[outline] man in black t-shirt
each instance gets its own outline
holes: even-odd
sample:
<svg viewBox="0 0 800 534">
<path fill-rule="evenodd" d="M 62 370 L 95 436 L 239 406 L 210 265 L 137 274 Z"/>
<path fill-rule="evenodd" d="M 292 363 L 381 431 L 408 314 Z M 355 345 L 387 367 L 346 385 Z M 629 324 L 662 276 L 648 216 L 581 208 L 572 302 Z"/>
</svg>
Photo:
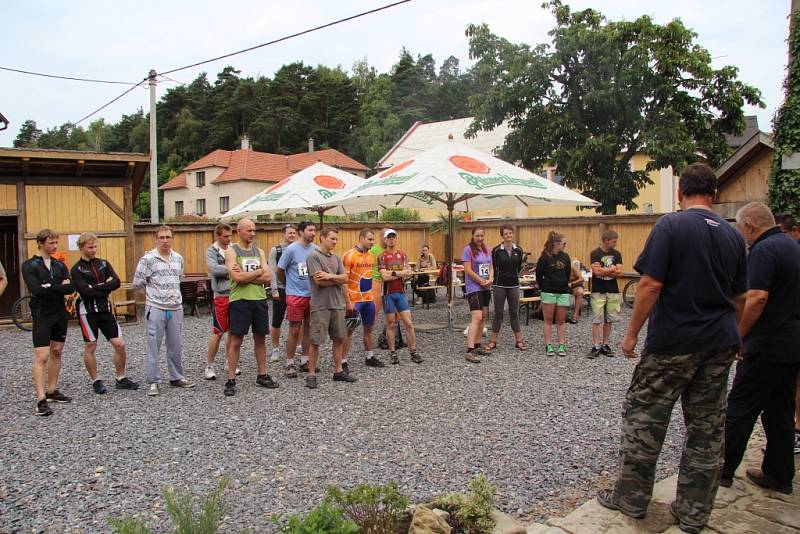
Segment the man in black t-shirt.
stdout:
<svg viewBox="0 0 800 534">
<path fill-rule="evenodd" d="M 761 202 L 751 202 L 737 212 L 737 226 L 749 245 L 747 298 L 738 328 L 743 338 L 743 349 L 728 400 L 728 408 L 725 426 L 725 461 L 721 474 L 721 485 L 731 487 L 734 473 L 743 458 L 750 435 L 760 414 L 768 444 L 760 469 L 746 469 L 746 475 L 755 485 L 791 494 L 795 469 L 793 456 L 794 440 L 793 424 L 796 381 L 800 360 L 797 350 L 800 340 L 800 248 L 778 227 L 768 207 Z"/>
<path fill-rule="evenodd" d="M 622 255 L 616 248 L 619 236 L 614 230 L 607 230 L 602 235 L 601 246 L 591 252 L 590 257 L 593 276 L 592 280 L 591 305 L 593 315 L 592 328 L 592 335 L 593 345 L 587 357 L 591 359 L 595 358 L 602 354 L 608 357 L 613 357 L 614 353 L 608 343 L 613 323 L 618 321 L 618 317 L 620 310 L 620 299 L 619 288 L 617 279 L 623 274 Z"/>
<path fill-rule="evenodd" d="M 665 215 L 656 223 L 634 268 L 642 275 L 627 333 L 621 346 L 624 356 L 634 358 L 639 331 L 649 317 L 647 334 L 640 362 L 636 367 L 625 399 L 618 478 L 613 490 L 600 491 L 598 501 L 601 505 L 636 518 L 645 517 L 652 493 L 656 465 L 675 403 L 680 397 L 686 428 L 675 501 L 669 506 L 684 532 L 699 532 L 709 519 L 718 487 L 723 438 L 727 377 L 740 343 L 736 311 L 743 309 L 747 287 L 745 246 L 742 236 L 728 223 L 711 210 L 716 188 L 716 175 L 707 165 L 697 163 L 687 167 L 680 177 L 678 196 L 683 211 Z"/>
</svg>

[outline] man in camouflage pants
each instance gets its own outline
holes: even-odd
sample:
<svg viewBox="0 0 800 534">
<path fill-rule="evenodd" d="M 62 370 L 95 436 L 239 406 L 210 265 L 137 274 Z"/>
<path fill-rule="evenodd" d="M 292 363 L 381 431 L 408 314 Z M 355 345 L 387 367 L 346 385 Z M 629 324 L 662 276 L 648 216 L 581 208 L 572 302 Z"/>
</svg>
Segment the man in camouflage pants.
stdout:
<svg viewBox="0 0 800 534">
<path fill-rule="evenodd" d="M 646 515 L 652 492 L 656 465 L 675 402 L 681 398 L 686 434 L 679 471 L 676 499 L 669 507 L 683 532 L 698 533 L 708 521 L 719 483 L 723 444 L 727 377 L 740 343 L 737 324 L 747 289 L 745 244 L 736 229 L 710 210 L 716 188 L 716 176 L 706 164 L 692 164 L 681 174 L 679 185 L 679 199 L 683 211 L 665 215 L 655 225 L 634 268 L 642 275 L 628 330 L 621 347 L 625 357 L 633 358 L 639 332 L 649 316 L 648 330 L 641 359 L 635 370 L 624 404 L 620 456 L 620 472 L 614 488 L 598 493 L 599 504 L 639 519 Z"/>
</svg>

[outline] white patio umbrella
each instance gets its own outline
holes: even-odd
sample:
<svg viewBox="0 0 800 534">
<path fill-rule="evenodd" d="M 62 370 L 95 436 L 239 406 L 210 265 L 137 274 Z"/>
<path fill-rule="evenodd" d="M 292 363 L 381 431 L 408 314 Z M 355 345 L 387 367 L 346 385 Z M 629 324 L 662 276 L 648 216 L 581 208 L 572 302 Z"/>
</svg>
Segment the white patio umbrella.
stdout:
<svg viewBox="0 0 800 534">
<path fill-rule="evenodd" d="M 321 227 L 324 213 L 347 215 L 348 211 L 337 205 L 323 204 L 364 183 L 364 179 L 320 162 L 317 163 L 271 186 L 229 210 L 221 219 L 225 221 L 268 214 L 292 212 L 303 213 L 318 213 Z M 355 207 L 350 212 L 355 212 L 359 209 Z M 369 209 L 375 210 L 374 206 Z"/>
<path fill-rule="evenodd" d="M 453 210 L 465 211 L 519 206 L 552 205 L 597 206 L 596 201 L 500 159 L 451 141 L 439 145 L 368 179 L 358 186 L 335 199 L 337 206 L 352 209 L 370 209 L 401 206 L 411 208 L 417 207 L 434 208 L 441 203 L 447 207 L 449 235 L 453 235 Z M 448 309 L 452 311 L 452 282 L 448 279 Z M 453 262 L 452 237 L 445 257 L 448 263 Z"/>
</svg>

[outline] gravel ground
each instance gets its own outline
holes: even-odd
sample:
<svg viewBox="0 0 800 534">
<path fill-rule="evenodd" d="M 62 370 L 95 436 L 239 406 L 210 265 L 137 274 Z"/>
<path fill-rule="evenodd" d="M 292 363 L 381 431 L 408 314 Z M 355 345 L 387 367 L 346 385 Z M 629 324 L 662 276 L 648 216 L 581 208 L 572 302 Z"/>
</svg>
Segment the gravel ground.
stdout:
<svg viewBox="0 0 800 534">
<path fill-rule="evenodd" d="M 206 382 L 202 377 L 210 318 L 186 318 L 184 337 L 184 367 L 197 387 L 190 390 L 163 388 L 161 397 L 147 398 L 144 390 L 94 395 L 82 363 L 78 326 L 70 326 L 60 389 L 75 398 L 72 404 L 54 406 L 55 414 L 48 418 L 33 417 L 34 400 L 30 375 L 30 334 L 14 330 L 0 331 L 0 532 L 109 532 L 108 518 L 131 514 L 146 520 L 158 533 L 169 530 L 161 492 L 166 485 L 206 495 L 224 474 L 232 479 L 226 494 L 230 509 L 223 532 L 237 532 L 249 526 L 255 532 L 269 531 L 270 514 L 304 511 L 318 503 L 329 483 L 348 488 L 363 482 L 377 484 L 393 480 L 414 500 L 423 500 L 441 492 L 465 490 L 471 477 L 482 473 L 499 485 L 499 508 L 518 517 L 537 521 L 590 497 L 614 478 L 622 401 L 635 363 L 620 357 L 588 360 L 583 357 L 590 344 L 590 325 L 584 314 L 579 325 L 568 325 L 569 357 L 547 359 L 543 353 L 540 320 L 522 328 L 532 348 L 524 353 L 514 349 L 509 327 L 503 327 L 500 347 L 479 366 L 464 362 L 464 336 L 459 332 L 419 333 L 419 344 L 426 361 L 420 365 L 409 363 L 407 350 L 401 351 L 402 364 L 381 369 L 365 368 L 359 350 L 351 361 L 351 370 L 360 380 L 352 385 L 331 382 L 330 356 L 323 361 L 319 390 L 307 390 L 301 379 L 287 379 L 276 369 L 281 388 L 269 391 L 256 386 L 252 345 L 246 342 L 237 396 L 222 397 L 222 381 Z M 129 350 L 129 377 L 144 381 L 142 323 L 122 328 Z M 659 479 L 675 473 L 683 431 L 675 417 L 658 468 Z M 416 323 L 442 321 L 445 309 L 441 298 L 429 311 L 416 306 L 413 313 Z M 113 383 L 110 346 L 102 340 L 97 352 L 102 376 Z M 628 318 L 627 309 L 612 341 L 616 347 Z M 466 302 L 459 298 L 456 309 L 466 322 Z"/>
</svg>

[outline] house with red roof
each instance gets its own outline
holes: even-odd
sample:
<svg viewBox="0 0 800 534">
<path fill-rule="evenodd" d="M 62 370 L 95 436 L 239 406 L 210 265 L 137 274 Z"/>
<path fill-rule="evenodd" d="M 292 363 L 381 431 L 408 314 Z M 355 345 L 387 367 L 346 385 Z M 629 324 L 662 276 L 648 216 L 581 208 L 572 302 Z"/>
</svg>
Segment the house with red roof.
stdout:
<svg viewBox="0 0 800 534">
<path fill-rule="evenodd" d="M 190 164 L 179 174 L 160 187 L 164 196 L 164 215 L 166 219 L 190 214 L 213 218 L 218 218 L 235 206 L 288 177 L 318 162 L 326 164 L 365 178 L 369 168 L 339 151 L 334 149 L 314 150 L 313 140 L 309 140 L 309 151 L 304 153 L 284 155 L 253 151 L 250 147 L 247 137 L 243 137 L 240 150 L 216 150 Z"/>
</svg>

